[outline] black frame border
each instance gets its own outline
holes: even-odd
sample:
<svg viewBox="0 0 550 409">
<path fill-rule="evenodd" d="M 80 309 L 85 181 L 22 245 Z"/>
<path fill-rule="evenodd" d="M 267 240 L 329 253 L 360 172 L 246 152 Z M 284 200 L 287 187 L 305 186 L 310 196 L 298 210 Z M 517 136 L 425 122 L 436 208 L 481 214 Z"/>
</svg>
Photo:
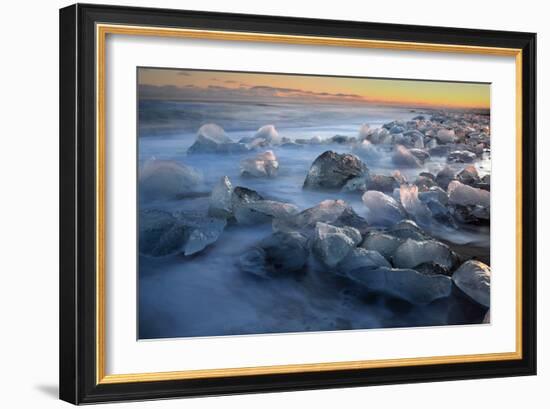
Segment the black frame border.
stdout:
<svg viewBox="0 0 550 409">
<path fill-rule="evenodd" d="M 528 33 L 297 18 L 129 7 L 76 4 L 60 10 L 60 280 L 60 399 L 74 404 L 216 395 L 317 389 L 527 375 L 536 375 L 536 34 Z M 95 188 L 96 158 L 95 23 L 192 28 L 213 30 L 249 32 L 378 40 L 511 48 L 522 49 L 522 165 L 522 232 L 522 315 L 522 358 L 518 360 L 428 365 L 285 374 L 239 376 L 235 377 L 109 384 L 96 384 L 96 192 Z"/>
</svg>

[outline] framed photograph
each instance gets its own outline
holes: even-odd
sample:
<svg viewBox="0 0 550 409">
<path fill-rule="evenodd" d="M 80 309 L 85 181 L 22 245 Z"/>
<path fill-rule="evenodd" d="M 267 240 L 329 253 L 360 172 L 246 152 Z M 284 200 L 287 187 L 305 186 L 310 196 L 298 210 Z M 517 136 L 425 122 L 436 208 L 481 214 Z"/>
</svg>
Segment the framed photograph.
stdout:
<svg viewBox="0 0 550 409">
<path fill-rule="evenodd" d="M 60 323 L 60 399 L 77 404 L 86 403 L 524 375 L 536 374 L 536 281 L 535 34 L 527 33 L 90 5 L 74 5 L 60 10 L 60 184 L 61 188 Z"/>
</svg>

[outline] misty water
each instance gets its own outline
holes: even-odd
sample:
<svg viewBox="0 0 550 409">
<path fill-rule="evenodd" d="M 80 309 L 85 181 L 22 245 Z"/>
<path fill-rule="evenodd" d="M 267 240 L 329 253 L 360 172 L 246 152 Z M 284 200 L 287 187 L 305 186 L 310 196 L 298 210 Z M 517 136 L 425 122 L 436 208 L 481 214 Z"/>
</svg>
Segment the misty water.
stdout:
<svg viewBox="0 0 550 409">
<path fill-rule="evenodd" d="M 273 279 L 264 279 L 242 272 L 237 265 L 238 258 L 249 248 L 272 232 L 272 225 L 244 226 L 229 224 L 216 242 L 193 256 L 174 255 L 163 257 L 139 256 L 139 339 L 199 336 L 208 336 L 425 326 L 478 322 L 483 318 L 484 310 L 464 300 L 464 296 L 454 289 L 451 296 L 424 306 L 414 305 L 378 294 L 370 293 L 339 276 L 328 274 L 314 263 L 309 263 L 307 270 Z M 266 148 L 274 152 L 280 165 L 277 176 L 272 178 L 254 178 L 241 176 L 239 164 L 242 159 L 255 156 L 259 151 L 236 154 L 188 154 L 187 150 L 195 141 L 197 131 L 202 124 L 215 123 L 223 127 L 230 138 L 236 142 L 245 137 L 252 137 L 258 128 L 266 124 L 274 124 L 281 136 L 292 140 L 319 137 L 324 140 L 335 135 L 356 136 L 361 125 L 367 123 L 374 128 L 394 120 L 409 120 L 419 113 L 407 108 L 329 105 L 263 104 L 157 101 L 142 101 L 140 105 L 139 165 L 151 159 L 172 160 L 194 168 L 202 174 L 203 182 L 195 195 L 169 200 L 144 200 L 139 203 L 140 209 L 160 209 L 172 212 L 189 211 L 207 214 L 209 193 L 222 176 L 228 176 L 233 185 L 253 189 L 266 198 L 296 205 L 301 211 L 328 199 L 343 199 L 362 217 L 367 212 L 360 193 L 329 193 L 302 190 L 304 180 L 312 162 L 327 149 L 340 153 L 352 153 L 352 146 L 344 144 L 273 146 Z M 438 229 L 429 233 L 451 245 L 471 245 L 488 253 L 489 228 L 461 228 L 457 229 Z M 397 168 L 392 162 L 390 149 L 380 146 L 375 157 L 363 160 L 375 174 L 391 175 Z M 407 179 L 412 180 L 423 170 L 435 174 L 446 165 L 446 157 L 433 157 L 420 169 L 398 169 Z M 491 173 L 489 159 L 475 162 L 480 175 Z"/>
</svg>

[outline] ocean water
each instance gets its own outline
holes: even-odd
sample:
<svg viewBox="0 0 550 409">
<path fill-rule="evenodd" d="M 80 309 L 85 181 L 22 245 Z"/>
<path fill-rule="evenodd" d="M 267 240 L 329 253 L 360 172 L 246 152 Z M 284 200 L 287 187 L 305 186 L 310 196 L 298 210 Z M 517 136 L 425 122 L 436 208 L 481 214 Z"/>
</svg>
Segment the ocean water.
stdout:
<svg viewBox="0 0 550 409">
<path fill-rule="evenodd" d="M 254 277 L 240 271 L 236 264 L 238 257 L 254 244 L 271 233 L 271 225 L 250 227 L 228 226 L 217 242 L 198 254 L 188 257 L 182 255 L 156 258 L 139 256 L 139 339 L 199 336 L 210 336 L 381 328 L 434 325 L 460 324 L 480 321 L 484 312 L 464 301 L 463 297 L 455 292 L 451 297 L 420 307 L 366 292 L 343 279 L 311 266 L 304 272 L 270 280 Z M 291 139 L 319 137 L 328 138 L 336 135 L 357 136 L 359 128 L 364 122 L 375 128 L 396 119 L 408 120 L 419 114 L 409 108 L 381 107 L 350 107 L 346 105 L 314 105 L 152 101 L 141 101 L 139 108 L 139 134 L 138 148 L 140 165 L 151 158 L 173 160 L 191 166 L 203 174 L 204 182 L 200 189 L 206 195 L 192 198 L 139 203 L 141 209 L 152 208 L 172 211 L 204 209 L 208 206 L 207 194 L 222 176 L 228 176 L 234 186 L 243 186 L 257 191 L 264 197 L 294 204 L 303 210 L 327 199 L 344 199 L 360 215 L 366 214 L 359 193 L 349 194 L 302 191 L 302 186 L 309 167 L 317 156 L 329 149 L 340 153 L 351 152 L 348 145 L 309 145 L 299 148 L 270 147 L 277 157 L 280 165 L 277 177 L 268 179 L 241 177 L 239 163 L 243 158 L 255 156 L 258 152 L 228 155 L 218 154 L 187 155 L 187 150 L 195 140 L 198 128 L 205 123 L 215 123 L 223 127 L 234 141 L 252 136 L 260 126 L 274 124 L 280 135 Z M 445 231 L 430 232 L 446 241 L 462 245 L 471 243 L 488 248 L 488 231 Z M 371 172 L 390 175 L 396 168 L 391 162 L 390 152 L 381 147 L 377 158 L 366 162 Z M 432 158 L 423 169 L 399 169 L 411 181 L 423 170 L 435 173 L 445 165 L 444 158 Z M 476 163 L 481 174 L 490 172 L 488 161 Z"/>
</svg>

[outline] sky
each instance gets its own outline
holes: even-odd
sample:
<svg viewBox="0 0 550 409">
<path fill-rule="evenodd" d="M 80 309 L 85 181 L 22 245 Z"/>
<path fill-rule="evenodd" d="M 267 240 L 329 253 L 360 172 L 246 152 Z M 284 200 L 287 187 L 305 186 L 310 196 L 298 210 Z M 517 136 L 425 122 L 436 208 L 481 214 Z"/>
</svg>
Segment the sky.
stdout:
<svg viewBox="0 0 550 409">
<path fill-rule="evenodd" d="M 485 109 L 490 107 L 490 84 L 365 78 L 253 73 L 239 72 L 153 68 L 138 68 L 138 84 L 141 99 L 167 99 L 197 101 L 219 101 L 303 103 L 307 102 L 330 103 L 371 103 L 412 107 L 435 107 Z"/>
</svg>

